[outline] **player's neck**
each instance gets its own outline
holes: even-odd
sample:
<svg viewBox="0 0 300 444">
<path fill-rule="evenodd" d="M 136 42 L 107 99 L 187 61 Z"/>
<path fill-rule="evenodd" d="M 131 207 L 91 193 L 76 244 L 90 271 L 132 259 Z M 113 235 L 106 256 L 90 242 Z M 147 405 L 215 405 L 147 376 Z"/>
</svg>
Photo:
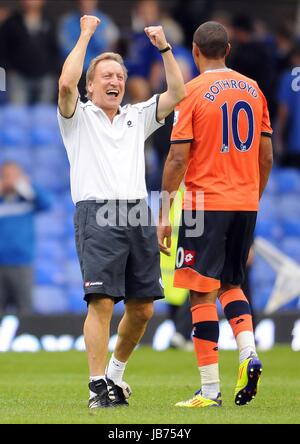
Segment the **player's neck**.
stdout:
<svg viewBox="0 0 300 444">
<path fill-rule="evenodd" d="M 201 63 L 200 64 L 200 72 L 203 73 L 206 71 L 213 70 L 221 69 L 225 69 L 227 68 L 224 60 L 206 60 Z"/>
</svg>

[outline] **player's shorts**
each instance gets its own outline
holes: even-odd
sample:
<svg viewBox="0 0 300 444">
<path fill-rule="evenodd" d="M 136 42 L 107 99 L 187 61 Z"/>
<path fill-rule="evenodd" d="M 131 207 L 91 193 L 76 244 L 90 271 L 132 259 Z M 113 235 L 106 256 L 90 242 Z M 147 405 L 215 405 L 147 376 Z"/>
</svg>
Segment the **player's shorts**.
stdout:
<svg viewBox="0 0 300 444">
<path fill-rule="evenodd" d="M 155 299 L 163 298 L 162 283 L 160 269 L 160 256 L 156 228 L 151 221 L 151 212 L 146 201 L 107 201 L 101 204 L 94 201 L 82 201 L 77 204 L 74 219 L 77 252 L 79 259 L 84 285 L 85 300 L 89 303 L 89 295 L 95 295 L 113 297 L 116 303 L 121 300 L 150 298 Z M 136 215 L 136 208 L 141 212 Z"/>
<path fill-rule="evenodd" d="M 183 211 L 179 233 L 174 280 L 174 287 L 184 288 L 199 292 L 209 292 L 219 289 L 221 284 L 242 285 L 245 277 L 245 270 L 249 252 L 253 239 L 257 213 L 252 211 L 201 211 Z M 194 238 L 190 220 L 197 220 L 199 235 Z M 199 229 L 203 224 L 203 234 Z"/>
</svg>

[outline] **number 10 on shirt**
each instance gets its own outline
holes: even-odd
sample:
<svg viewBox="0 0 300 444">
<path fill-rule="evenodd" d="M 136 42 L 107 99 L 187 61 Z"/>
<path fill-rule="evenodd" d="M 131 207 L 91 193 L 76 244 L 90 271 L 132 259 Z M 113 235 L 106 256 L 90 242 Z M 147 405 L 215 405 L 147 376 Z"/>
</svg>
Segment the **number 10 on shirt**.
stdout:
<svg viewBox="0 0 300 444">
<path fill-rule="evenodd" d="M 233 107 L 231 115 L 228 110 L 228 105 L 226 101 L 221 107 L 222 113 L 222 142 L 221 153 L 227 153 L 230 151 L 230 147 L 229 143 L 230 137 L 229 130 L 231 130 L 233 142 L 236 149 L 241 152 L 247 152 L 251 148 L 253 140 L 254 132 L 254 119 L 253 112 L 251 107 L 248 102 L 243 101 L 239 101 Z M 239 114 L 243 110 L 247 118 L 248 132 L 247 139 L 244 141 L 241 140 L 239 130 L 242 127 L 238 124 L 240 123 Z"/>
</svg>

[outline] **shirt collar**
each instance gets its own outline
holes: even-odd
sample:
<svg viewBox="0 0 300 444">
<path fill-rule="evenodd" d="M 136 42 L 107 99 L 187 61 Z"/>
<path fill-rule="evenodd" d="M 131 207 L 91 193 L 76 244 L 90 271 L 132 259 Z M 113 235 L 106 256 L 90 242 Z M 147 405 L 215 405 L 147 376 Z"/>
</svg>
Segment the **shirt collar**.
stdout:
<svg viewBox="0 0 300 444">
<path fill-rule="evenodd" d="M 102 108 L 101 108 L 97 106 L 90 100 L 84 105 L 85 107 L 90 106 L 92 110 L 92 111 L 96 112 L 100 112 L 105 113 Z M 117 115 L 123 114 L 122 113 L 122 108 L 123 107 L 119 106 Z"/>
</svg>

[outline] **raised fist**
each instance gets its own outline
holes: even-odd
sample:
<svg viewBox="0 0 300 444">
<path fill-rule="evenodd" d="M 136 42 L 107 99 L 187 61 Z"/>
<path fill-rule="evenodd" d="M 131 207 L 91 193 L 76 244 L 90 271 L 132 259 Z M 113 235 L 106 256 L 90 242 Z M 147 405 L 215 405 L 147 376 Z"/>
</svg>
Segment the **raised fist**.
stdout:
<svg viewBox="0 0 300 444">
<path fill-rule="evenodd" d="M 85 15 L 80 19 L 81 32 L 83 33 L 87 33 L 91 35 L 93 35 L 101 22 L 101 21 L 98 17 Z"/>
<path fill-rule="evenodd" d="M 144 30 L 146 34 L 150 40 L 152 44 L 160 50 L 162 50 L 166 48 L 168 43 L 167 42 L 162 26 L 153 26 L 149 27 L 146 27 Z"/>
</svg>

